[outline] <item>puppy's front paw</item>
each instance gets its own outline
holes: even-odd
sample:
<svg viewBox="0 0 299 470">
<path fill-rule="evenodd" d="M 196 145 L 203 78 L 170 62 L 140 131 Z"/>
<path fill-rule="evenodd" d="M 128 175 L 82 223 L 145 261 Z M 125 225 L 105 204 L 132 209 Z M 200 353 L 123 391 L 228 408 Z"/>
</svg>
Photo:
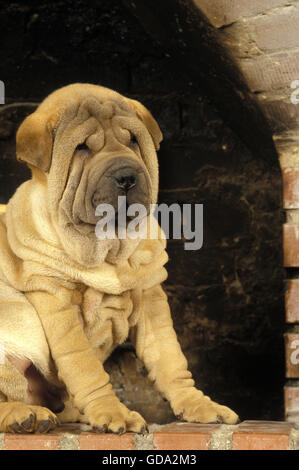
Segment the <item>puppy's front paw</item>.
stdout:
<svg viewBox="0 0 299 470">
<path fill-rule="evenodd" d="M 23 433 L 45 433 L 51 430 L 58 424 L 58 420 L 55 414 L 45 407 L 30 405 L 20 402 L 5 402 L 0 404 L 0 432 Z"/>
<path fill-rule="evenodd" d="M 96 432 L 110 432 L 120 434 L 122 434 L 127 431 L 144 434 L 147 430 L 147 426 L 145 421 L 139 413 L 130 410 L 117 399 L 113 398 L 111 399 L 101 399 L 96 402 L 94 402 L 87 408 L 86 413 L 90 424 Z"/>
<path fill-rule="evenodd" d="M 174 409 L 176 415 L 180 417 L 180 418 L 189 422 L 208 423 L 215 423 L 236 424 L 239 420 L 238 415 L 233 411 L 227 407 L 212 401 L 209 397 L 205 396 L 198 390 L 195 389 L 188 393 L 179 400 Z"/>
</svg>

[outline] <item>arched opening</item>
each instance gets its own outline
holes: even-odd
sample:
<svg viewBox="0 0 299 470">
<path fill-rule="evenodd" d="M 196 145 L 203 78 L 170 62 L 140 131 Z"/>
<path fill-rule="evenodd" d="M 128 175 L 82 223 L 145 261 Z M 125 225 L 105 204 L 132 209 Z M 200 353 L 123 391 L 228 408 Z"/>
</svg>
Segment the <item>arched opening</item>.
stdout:
<svg viewBox="0 0 299 470">
<path fill-rule="evenodd" d="M 88 5 L 83 0 L 75 0 L 68 9 L 64 3 L 44 4 L 16 2 L 5 9 L 6 21 L 2 22 L 8 36 L 17 23 L 23 33 L 12 41 L 10 55 L 2 58 L 4 74 L 2 78 L 6 86 L 6 104 L 0 108 L 1 152 L 1 203 L 5 203 L 21 181 L 29 176 L 15 160 L 15 131 L 22 119 L 52 90 L 71 82 L 92 82 L 113 88 L 144 103 L 152 112 L 162 128 L 164 139 L 159 155 L 160 169 L 160 185 L 159 202 L 200 203 L 204 204 L 204 246 L 197 252 L 185 252 L 181 241 L 169 241 L 169 278 L 165 285 L 172 309 L 174 325 L 198 387 L 214 399 L 235 409 L 242 419 L 283 419 L 284 355 L 283 351 L 284 311 L 282 252 L 282 185 L 278 156 L 272 141 L 272 132 L 254 97 L 216 31 L 192 2 L 163 0 L 157 11 L 155 1 L 125 2 L 106 0 Z M 151 422 L 164 423 L 175 419 L 168 404 L 154 391 L 129 345 L 125 345 L 108 360 L 107 367 L 116 391 L 125 404 L 132 406 Z"/>
</svg>

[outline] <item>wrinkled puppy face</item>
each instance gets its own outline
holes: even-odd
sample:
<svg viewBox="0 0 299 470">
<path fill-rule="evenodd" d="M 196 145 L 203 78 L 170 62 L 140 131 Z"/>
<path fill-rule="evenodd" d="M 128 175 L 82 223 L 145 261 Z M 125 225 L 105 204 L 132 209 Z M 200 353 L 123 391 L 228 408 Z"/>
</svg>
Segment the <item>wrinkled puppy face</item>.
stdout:
<svg viewBox="0 0 299 470">
<path fill-rule="evenodd" d="M 68 218 L 69 222 L 87 229 L 88 225 L 94 225 L 98 219 L 95 215 L 96 207 L 101 204 L 110 204 L 117 215 L 118 207 L 118 196 L 125 196 L 128 205 L 135 203 L 143 204 L 148 210 L 152 197 L 151 178 L 142 157 L 141 149 L 136 134 L 143 124 L 138 122 L 138 118 L 129 110 L 121 107 L 122 103 L 118 103 L 114 100 L 108 99 L 101 102 L 95 98 L 88 98 L 80 103 L 79 107 L 70 117 L 68 108 L 57 128 L 56 136 L 58 142 L 54 144 L 53 163 L 54 177 L 60 170 L 61 154 L 65 158 L 66 147 L 71 146 L 71 150 L 67 157 L 68 165 L 68 172 L 67 177 L 60 186 L 59 210 Z"/>
<path fill-rule="evenodd" d="M 126 98 L 113 91 L 98 86 L 85 84 L 75 84 L 63 88 L 55 92 L 46 99 L 33 114 L 24 121 L 17 134 L 17 155 L 20 160 L 25 160 L 34 172 L 38 167 L 47 177 L 49 209 L 57 218 L 61 226 L 74 225 L 79 231 L 89 233 L 99 219 L 95 214 L 98 204 L 111 204 L 117 214 L 119 196 L 125 196 L 127 206 L 135 203 L 142 204 L 148 211 L 150 203 L 156 202 L 158 183 L 158 167 L 156 157 L 156 150 L 162 137 L 157 124 L 149 112 L 140 103 Z"/>
</svg>

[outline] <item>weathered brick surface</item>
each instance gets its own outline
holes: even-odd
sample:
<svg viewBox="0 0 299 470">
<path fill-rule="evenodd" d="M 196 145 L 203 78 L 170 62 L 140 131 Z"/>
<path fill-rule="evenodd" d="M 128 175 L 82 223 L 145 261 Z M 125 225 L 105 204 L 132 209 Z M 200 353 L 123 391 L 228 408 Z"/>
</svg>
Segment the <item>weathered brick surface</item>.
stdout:
<svg viewBox="0 0 299 470">
<path fill-rule="evenodd" d="M 284 335 L 285 341 L 285 346 L 286 368 L 286 378 L 299 378 L 299 333 L 287 333 Z"/>
<path fill-rule="evenodd" d="M 75 424 L 58 427 L 49 434 L 42 435 L 30 434 L 22 435 L 6 434 L 0 436 L 1 450 L 134 450 L 211 450 L 286 450 L 290 448 L 297 448 L 297 432 L 294 424 L 287 422 L 261 421 L 245 421 L 238 425 L 232 426 L 216 424 L 199 424 L 176 422 L 160 427 L 156 425 L 151 426 L 151 433 L 143 436 L 127 433 L 120 436 L 111 434 L 97 434 L 91 431 L 90 426 Z"/>
<path fill-rule="evenodd" d="M 244 17 L 235 23 L 221 31 L 221 36 L 235 58 L 248 58 L 265 54 L 270 54 L 298 47 L 298 41 L 297 34 L 299 18 L 299 13 L 298 6 L 293 5 L 275 9 L 267 14 L 263 14 L 250 18 Z"/>
<path fill-rule="evenodd" d="M 4 449 L 7 450 L 59 450 L 59 446 L 60 438 L 58 434 L 54 434 L 52 435 L 48 434 L 42 435 L 20 434 L 6 434 L 4 440 Z"/>
<path fill-rule="evenodd" d="M 210 424 L 206 425 L 186 423 L 173 423 L 163 427 L 159 431 L 154 433 L 154 438 L 153 440 L 154 448 L 158 450 L 175 450 L 179 449 L 184 450 L 208 450 L 212 432 L 219 428 L 219 425 L 215 424 L 216 425 Z"/>
<path fill-rule="evenodd" d="M 285 209 L 295 209 L 299 208 L 299 168 L 290 167 L 286 167 L 282 169 L 283 185 L 283 205 Z"/>
<path fill-rule="evenodd" d="M 233 450 L 287 450 L 289 447 L 289 441 L 290 433 L 292 428 L 291 424 L 283 422 L 270 422 L 246 421 L 240 424 L 240 425 L 233 435 Z"/>
<path fill-rule="evenodd" d="M 132 450 L 134 447 L 134 433 L 129 434 L 129 433 L 119 436 L 120 435 L 104 434 L 97 434 L 84 432 L 79 435 L 79 450 Z"/>
<path fill-rule="evenodd" d="M 284 393 L 285 413 L 285 419 L 288 421 L 292 422 L 299 423 L 299 386 L 297 382 L 296 381 L 296 385 L 292 386 L 285 386 L 284 389 Z"/>
<path fill-rule="evenodd" d="M 229 24 L 243 17 L 249 17 L 268 10 L 274 7 L 282 5 L 286 3 L 286 0 L 252 0 L 247 2 L 238 0 L 194 0 L 194 2 L 205 14 L 214 26 L 219 27 Z"/>
<path fill-rule="evenodd" d="M 291 84 L 294 80 L 298 80 L 299 74 L 299 53 L 297 50 L 293 51 L 287 51 L 276 53 L 269 55 L 265 54 L 251 58 L 239 60 L 238 63 L 243 73 L 250 90 L 254 92 L 268 90 L 274 90 L 290 88 Z"/>
<path fill-rule="evenodd" d="M 281 134 L 274 135 L 273 137 L 275 144 L 279 157 L 279 161 L 281 169 L 288 168 L 299 168 L 299 136 L 297 130 L 291 130 Z"/>
<path fill-rule="evenodd" d="M 299 323 L 299 279 L 292 279 L 287 281 L 287 286 L 285 298 L 286 316 L 286 321 L 289 323 Z"/>
<path fill-rule="evenodd" d="M 294 5 L 278 10 L 277 14 L 262 15 L 248 20 L 247 24 L 252 37 L 259 50 L 265 52 L 272 52 L 276 50 L 298 47 L 299 12 L 299 10 Z"/>
<path fill-rule="evenodd" d="M 283 238 L 284 260 L 284 265 L 287 267 L 299 267 L 299 227 L 295 224 L 283 224 Z"/>
</svg>

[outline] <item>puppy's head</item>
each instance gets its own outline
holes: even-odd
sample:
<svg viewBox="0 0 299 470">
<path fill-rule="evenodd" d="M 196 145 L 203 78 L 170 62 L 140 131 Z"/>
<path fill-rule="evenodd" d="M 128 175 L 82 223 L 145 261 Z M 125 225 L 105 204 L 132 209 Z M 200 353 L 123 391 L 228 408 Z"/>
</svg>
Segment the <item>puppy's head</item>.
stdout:
<svg viewBox="0 0 299 470">
<path fill-rule="evenodd" d="M 46 98 L 33 114 L 27 117 L 17 132 L 17 158 L 27 163 L 31 169 L 34 177 L 41 179 L 47 184 L 49 209 L 53 212 L 60 213 L 60 224 L 72 224 L 83 229 L 90 227 L 96 223 L 95 209 L 100 204 L 111 204 L 117 213 L 118 205 L 118 196 L 125 196 L 128 205 L 139 203 L 149 209 L 149 205 L 156 202 L 158 187 L 158 168 L 156 152 L 162 139 L 162 135 L 158 125 L 148 110 L 139 102 L 126 98 L 111 90 L 99 86 L 87 84 L 73 84 L 57 90 Z"/>
</svg>

